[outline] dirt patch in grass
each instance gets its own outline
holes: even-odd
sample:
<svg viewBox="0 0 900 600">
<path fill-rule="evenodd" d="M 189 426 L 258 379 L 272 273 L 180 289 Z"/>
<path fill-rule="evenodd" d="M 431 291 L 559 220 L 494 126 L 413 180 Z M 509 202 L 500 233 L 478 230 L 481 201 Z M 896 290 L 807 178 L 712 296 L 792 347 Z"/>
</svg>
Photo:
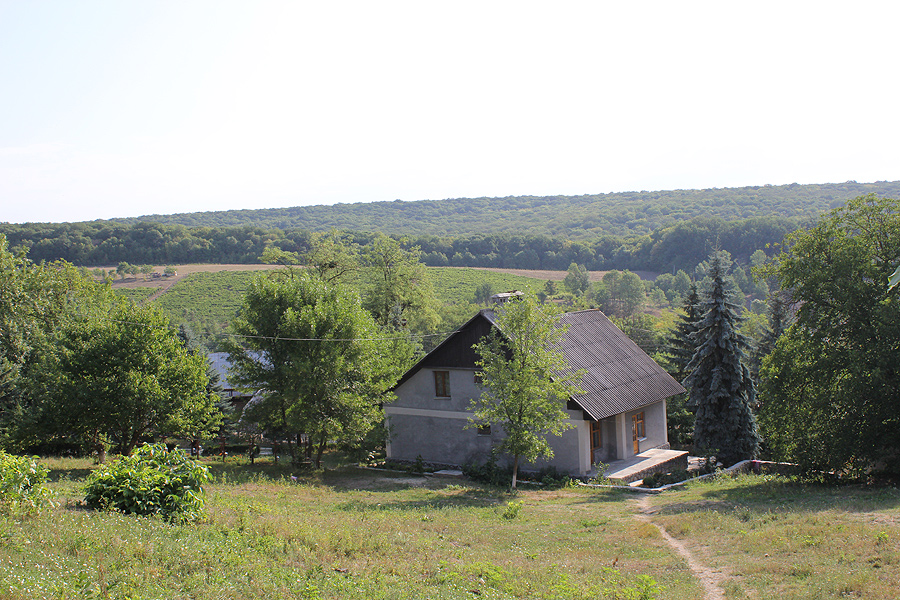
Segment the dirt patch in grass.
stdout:
<svg viewBox="0 0 900 600">
<path fill-rule="evenodd" d="M 440 267 L 450 269 L 466 269 L 470 268 L 480 270 L 491 271 L 544 280 L 562 281 L 567 276 L 567 271 L 553 270 L 538 270 L 518 269 L 479 267 Z M 645 271 L 633 271 L 643 280 L 653 281 L 659 274 L 655 272 Z M 600 281 L 608 271 L 589 271 L 589 279 L 593 282 Z"/>
<path fill-rule="evenodd" d="M 153 278 L 143 275 L 132 276 L 125 279 L 115 279 L 112 284 L 113 289 L 154 288 L 155 290 L 145 301 L 151 302 L 167 291 L 174 285 L 188 276 L 195 273 L 203 273 L 227 271 L 249 271 L 272 270 L 280 267 L 269 264 L 193 264 L 189 265 L 179 265 L 175 267 L 177 275 L 166 277 Z M 166 267 L 154 267 L 154 272 L 163 275 Z"/>
</svg>

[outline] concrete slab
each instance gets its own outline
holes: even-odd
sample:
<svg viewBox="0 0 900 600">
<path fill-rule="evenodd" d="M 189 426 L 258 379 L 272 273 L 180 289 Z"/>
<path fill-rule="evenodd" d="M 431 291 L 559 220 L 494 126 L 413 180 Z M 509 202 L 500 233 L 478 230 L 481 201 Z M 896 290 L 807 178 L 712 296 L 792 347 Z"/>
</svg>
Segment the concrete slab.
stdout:
<svg viewBox="0 0 900 600">
<path fill-rule="evenodd" d="M 688 462 L 687 457 L 688 453 L 683 451 L 656 449 L 651 449 L 623 460 L 614 461 L 609 464 L 604 472 L 600 473 L 592 472 L 589 476 L 601 475 L 610 479 L 616 479 L 628 483 L 639 480 L 652 473 L 680 469 L 687 469 Z"/>
<path fill-rule="evenodd" d="M 461 470 L 445 469 L 444 470 L 434 471 L 431 475 L 436 477 L 453 478 L 462 478 L 463 474 Z"/>
</svg>

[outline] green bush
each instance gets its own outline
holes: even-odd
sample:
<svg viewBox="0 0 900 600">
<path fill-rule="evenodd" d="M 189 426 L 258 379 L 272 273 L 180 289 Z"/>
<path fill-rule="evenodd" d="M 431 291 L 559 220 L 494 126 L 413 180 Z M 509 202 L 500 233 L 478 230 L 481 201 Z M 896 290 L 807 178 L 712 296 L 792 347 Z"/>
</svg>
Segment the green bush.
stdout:
<svg viewBox="0 0 900 600">
<path fill-rule="evenodd" d="M 44 486 L 49 470 L 46 466 L 38 464 L 33 457 L 21 457 L 8 454 L 0 449 L 0 513 L 17 516 L 34 514 L 53 506 L 51 491 Z"/>
<path fill-rule="evenodd" d="M 119 458 L 108 464 L 100 467 L 91 474 L 85 487 L 85 502 L 91 509 L 116 510 L 126 514 L 158 515 L 170 520 L 181 521 L 197 520 L 201 517 L 203 508 L 202 485 L 210 481 L 210 475 L 207 468 L 191 459 L 180 449 L 167 450 L 164 444 L 145 444 L 129 456 Z"/>
</svg>

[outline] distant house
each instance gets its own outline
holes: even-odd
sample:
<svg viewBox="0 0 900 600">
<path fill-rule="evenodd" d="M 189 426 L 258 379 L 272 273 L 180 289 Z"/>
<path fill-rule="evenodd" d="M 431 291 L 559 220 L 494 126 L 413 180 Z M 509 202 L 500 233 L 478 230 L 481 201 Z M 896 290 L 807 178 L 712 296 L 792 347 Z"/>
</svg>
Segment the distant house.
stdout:
<svg viewBox="0 0 900 600">
<path fill-rule="evenodd" d="M 571 397 L 566 407 L 572 427 L 560 436 L 550 436 L 548 440 L 555 453 L 554 459 L 525 467 L 535 469 L 550 465 L 572 475 L 585 475 L 593 471 L 595 464 L 627 459 L 652 448 L 668 449 L 666 410 L 666 399 L 685 390 L 623 333 L 598 309 L 561 314 L 560 322 L 569 326 L 560 346 L 569 366 L 585 372 L 580 387 L 585 393 Z M 486 309 L 481 311 L 404 374 L 394 389 L 398 399 L 385 407 L 386 419 L 391 434 L 387 449 L 388 459 L 404 461 L 422 460 L 436 465 L 459 466 L 471 461 L 484 462 L 503 433 L 497 425 L 467 429 L 471 400 L 481 395 L 475 364 L 477 357 L 471 346 L 497 326 L 494 311 Z"/>
<path fill-rule="evenodd" d="M 223 389 L 221 394 L 238 412 L 242 411 L 249 400 L 253 397 L 253 393 L 248 393 L 236 388 L 228 381 L 230 364 L 228 353 L 220 352 L 208 353 L 208 358 L 211 365 L 218 375 L 220 383 Z"/>
</svg>

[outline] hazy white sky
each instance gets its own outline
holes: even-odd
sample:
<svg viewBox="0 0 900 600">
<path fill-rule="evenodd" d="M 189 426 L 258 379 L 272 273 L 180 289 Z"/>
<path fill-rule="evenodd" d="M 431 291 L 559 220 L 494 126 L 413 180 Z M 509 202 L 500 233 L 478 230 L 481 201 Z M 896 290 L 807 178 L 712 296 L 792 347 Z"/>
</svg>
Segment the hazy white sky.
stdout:
<svg viewBox="0 0 900 600">
<path fill-rule="evenodd" d="M 74 221 L 148 214 L 357 202 L 491 196 L 603 193 L 617 191 L 900 179 L 897 27 L 900 5 L 887 2 L 474 2 L 146 0 L 0 0 L 0 221 Z"/>
</svg>

